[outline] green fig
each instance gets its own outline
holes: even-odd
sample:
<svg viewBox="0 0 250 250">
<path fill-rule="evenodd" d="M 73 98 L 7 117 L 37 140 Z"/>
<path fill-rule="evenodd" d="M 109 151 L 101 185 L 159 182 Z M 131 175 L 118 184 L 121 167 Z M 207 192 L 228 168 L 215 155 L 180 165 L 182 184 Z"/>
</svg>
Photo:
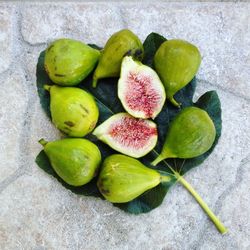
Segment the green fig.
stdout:
<svg viewBox="0 0 250 250">
<path fill-rule="evenodd" d="M 175 93 L 177 92 L 185 86 L 190 82 L 197 72 L 201 62 L 201 56 L 199 51 L 197 47 L 192 44 L 182 40 L 173 39 L 175 40 L 168 40 L 161 44 L 154 57 L 154 66 L 162 81 L 165 86 L 167 99 L 175 106 L 179 107 L 180 105 L 174 98 Z"/>
<path fill-rule="evenodd" d="M 196 107 L 187 107 L 182 110 L 171 123 L 161 154 L 153 161 L 152 165 L 157 165 L 161 161 L 167 158 L 181 158 L 186 159 L 196 157 L 203 154 L 211 148 L 215 139 L 216 133 L 215 127 L 213 122 L 209 116 L 206 111 Z"/>
<path fill-rule="evenodd" d="M 134 199 L 146 191 L 158 185 L 161 181 L 161 175 L 155 170 L 145 167 L 142 163 L 137 160 L 127 156 L 115 154 L 106 158 L 102 166 L 99 176 L 97 184 L 100 191 L 105 198 L 109 201 L 115 203 L 121 203 L 128 202 Z"/>
<path fill-rule="evenodd" d="M 80 41 L 69 39 L 59 39 L 50 44 L 50 46 L 46 49 L 44 66 L 51 80 L 59 85 L 66 86 L 72 86 L 76 85 L 86 78 L 94 68 L 100 56 L 100 51 L 94 49 Z"/>
<path fill-rule="evenodd" d="M 91 132 L 94 128 L 98 120 L 99 115 L 99 111 L 96 103 L 92 95 L 85 91 L 79 88 L 69 87 L 61 87 L 54 85 L 45 85 L 45 89 L 47 89 L 50 93 L 51 99 L 50 104 L 50 108 L 52 119 L 52 121 L 58 129 L 72 137 L 82 137 Z"/>
<path fill-rule="evenodd" d="M 121 66 L 122 60 L 125 55 L 130 55 L 134 57 L 139 60 L 142 60 L 144 51 L 142 43 L 136 35 L 128 29 L 125 29 L 115 33 L 110 37 L 105 46 L 103 50 L 97 67 L 94 73 L 93 80 L 93 87 L 96 87 L 98 80 L 102 78 L 115 77 L 119 77 L 120 73 Z"/>
<path fill-rule="evenodd" d="M 74 186 L 81 186 L 89 182 L 96 174 L 99 166 L 101 162 L 101 154 L 97 146 L 93 143 L 85 139 L 75 138 L 65 138 L 67 139 L 57 140 L 58 141 L 46 142 L 43 138 L 38 142 L 44 146 L 44 150 L 53 168 L 60 178 L 61 177 L 67 184 Z"/>
</svg>

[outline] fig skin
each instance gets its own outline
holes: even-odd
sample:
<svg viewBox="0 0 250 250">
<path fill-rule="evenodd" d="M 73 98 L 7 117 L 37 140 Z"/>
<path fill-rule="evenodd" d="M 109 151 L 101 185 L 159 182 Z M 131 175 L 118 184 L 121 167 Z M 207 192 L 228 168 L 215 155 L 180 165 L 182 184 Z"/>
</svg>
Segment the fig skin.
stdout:
<svg viewBox="0 0 250 250">
<path fill-rule="evenodd" d="M 56 173 L 68 184 L 74 186 L 81 186 L 89 182 L 96 174 L 98 169 L 101 162 L 101 154 L 97 146 L 93 143 L 85 139 L 75 138 L 68 138 L 64 139 L 50 142 L 46 142 L 43 138 L 38 142 L 44 146 L 44 150 L 49 159 L 52 166 Z"/>
<path fill-rule="evenodd" d="M 161 161 L 168 158 L 181 158 L 186 159 L 196 157 L 208 151 L 211 147 L 215 139 L 216 133 L 215 127 L 213 122 L 209 116 L 206 111 L 196 107 L 187 107 L 182 110 L 171 123 L 165 142 L 163 146 L 161 154 L 152 162 L 153 167 Z"/>
<path fill-rule="evenodd" d="M 86 78 L 94 68 L 98 61 L 100 56 L 100 51 L 94 49 L 80 41 L 69 39 L 59 39 L 50 44 L 50 46 L 46 49 L 44 66 L 51 80 L 55 83 L 62 86 L 72 86 L 76 85 Z"/>
<path fill-rule="evenodd" d="M 96 103 L 92 95 L 85 91 L 81 89 L 72 87 L 61 87 L 54 85 L 45 85 L 45 89 L 49 91 L 51 96 L 50 103 L 50 112 L 51 110 L 52 121 L 57 128 L 66 134 L 72 137 L 82 137 L 91 132 L 94 128 L 98 120 L 99 115 L 99 111 Z"/>
<path fill-rule="evenodd" d="M 94 73 L 93 80 L 93 87 L 97 87 L 97 81 L 102 78 L 115 77 L 119 77 L 120 73 L 121 65 L 123 57 L 127 55 L 130 55 L 139 60 L 142 60 L 144 53 L 144 49 L 142 44 L 139 38 L 131 31 L 127 29 L 123 29 L 113 34 L 108 40 L 103 50 L 102 50 L 100 59 Z"/>
<path fill-rule="evenodd" d="M 128 202 L 134 199 L 146 191 L 158 185 L 161 181 L 161 175 L 156 171 L 152 169 L 145 167 L 142 163 L 137 160 L 130 157 L 119 154 L 115 154 L 106 158 L 103 163 L 99 176 L 97 184 L 98 187 L 103 196 L 109 201 L 115 203 L 123 203 Z"/>
<path fill-rule="evenodd" d="M 141 118 L 146 119 L 150 118 L 154 119 L 158 115 L 162 109 L 165 102 L 166 96 L 165 89 L 160 79 L 155 71 L 151 68 L 145 65 L 140 62 L 135 60 L 130 56 L 125 56 L 122 61 L 121 71 L 120 78 L 118 82 L 118 96 L 125 110 L 131 115 L 137 118 Z"/>
<path fill-rule="evenodd" d="M 127 113 L 117 113 L 105 121 L 94 129 L 93 133 L 97 138 L 108 145 L 115 150 L 119 152 L 135 158 L 139 158 L 142 157 L 151 151 L 156 145 L 158 139 L 157 128 L 156 124 L 152 121 L 143 119 L 138 119 L 133 117 Z"/>
<path fill-rule="evenodd" d="M 165 87 L 166 91 L 167 99 L 175 106 L 180 107 L 180 103 L 176 102 L 173 96 L 181 89 L 189 83 L 193 78 L 197 72 L 199 68 L 201 61 L 201 56 L 199 51 L 197 47 L 190 43 L 183 40 L 174 39 L 172 40 L 168 40 L 161 44 L 154 57 L 154 65 L 157 72 Z"/>
</svg>

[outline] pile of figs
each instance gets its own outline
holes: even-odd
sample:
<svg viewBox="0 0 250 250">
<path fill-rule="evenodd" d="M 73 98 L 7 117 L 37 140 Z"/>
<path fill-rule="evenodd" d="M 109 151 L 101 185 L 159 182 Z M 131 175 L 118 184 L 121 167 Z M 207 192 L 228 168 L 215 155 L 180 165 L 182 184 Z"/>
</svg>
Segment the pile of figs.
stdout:
<svg viewBox="0 0 250 250">
<path fill-rule="evenodd" d="M 187 159 L 201 155 L 210 149 L 215 139 L 216 132 L 213 122 L 206 111 L 193 106 L 181 109 L 181 104 L 173 97 L 176 93 L 190 82 L 197 72 L 201 61 L 201 56 L 197 47 L 190 43 L 182 40 L 167 40 L 161 44 L 154 57 L 154 69 L 142 63 L 144 48 L 139 38 L 129 30 L 121 30 L 111 36 L 102 50 L 95 49 L 80 41 L 69 39 L 59 39 L 50 44 L 45 53 L 44 67 L 49 77 L 56 84 L 43 86 L 50 94 L 50 110 L 53 124 L 69 138 L 48 142 L 43 139 L 39 140 L 55 172 L 68 184 L 74 186 L 81 186 L 89 182 L 98 175 L 97 185 L 102 195 L 111 202 L 118 203 L 129 202 L 148 190 L 167 180 L 159 172 L 142 164 L 138 159 L 153 150 L 158 140 L 157 124 L 153 121 L 161 111 L 164 104 L 173 105 L 181 110 L 171 123 L 160 155 L 152 163 L 153 167 L 166 158 L 178 158 Z M 117 95 L 125 111 L 115 114 L 96 127 L 99 116 L 99 110 L 94 97 L 88 92 L 76 86 L 91 74 L 93 72 L 93 89 L 99 84 L 98 79 L 114 77 L 119 78 Z M 111 155 L 103 160 L 100 151 L 94 143 L 83 137 L 90 133 L 119 153 Z"/>
</svg>

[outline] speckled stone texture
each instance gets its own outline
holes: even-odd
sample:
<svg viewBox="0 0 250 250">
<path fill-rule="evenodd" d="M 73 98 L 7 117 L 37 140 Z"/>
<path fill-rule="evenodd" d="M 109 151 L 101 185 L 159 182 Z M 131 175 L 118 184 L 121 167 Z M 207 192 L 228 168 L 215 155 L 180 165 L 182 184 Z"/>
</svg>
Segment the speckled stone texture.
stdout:
<svg viewBox="0 0 250 250">
<path fill-rule="evenodd" d="M 0 250 L 25 249 L 108 249 L 114 249 L 211 250 L 250 250 L 250 85 L 250 4 L 237 2 L 233 3 L 162 3 L 147 4 L 139 3 L 56 3 L 14 3 L 0 2 L 0 128 L 1 132 L 0 151 Z M 107 202 L 95 198 L 78 196 L 65 189 L 56 180 L 39 169 L 33 161 L 42 147 L 36 142 L 42 137 L 52 140 L 60 137 L 60 133 L 53 126 L 42 110 L 36 91 L 36 64 L 39 53 L 53 40 L 60 37 L 69 37 L 103 45 L 112 33 L 123 28 L 130 28 L 143 40 L 152 31 L 160 33 L 168 38 L 182 38 L 191 41 L 200 48 L 203 59 L 198 75 L 198 85 L 195 99 L 208 90 L 217 90 L 222 102 L 223 116 L 223 129 L 220 141 L 213 153 L 200 167 L 189 172 L 185 177 L 226 225 L 230 232 L 224 236 L 220 235 L 204 213 L 187 191 L 179 184 L 172 188 L 161 206 L 148 214 L 136 216 L 124 213 Z"/>
</svg>

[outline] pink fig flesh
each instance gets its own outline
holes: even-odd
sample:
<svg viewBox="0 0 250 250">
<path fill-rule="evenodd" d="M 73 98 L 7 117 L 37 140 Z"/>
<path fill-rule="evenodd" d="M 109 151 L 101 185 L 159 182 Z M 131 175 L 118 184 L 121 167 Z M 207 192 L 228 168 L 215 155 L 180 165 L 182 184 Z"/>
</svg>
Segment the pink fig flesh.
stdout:
<svg viewBox="0 0 250 250">
<path fill-rule="evenodd" d="M 148 118 L 154 118 L 158 115 L 162 108 L 164 104 L 166 97 L 164 87 L 155 71 L 149 67 L 139 62 L 135 61 L 130 57 L 127 56 L 123 59 L 121 72 L 121 76 L 118 83 L 118 96 L 121 101 L 123 106 L 128 113 L 135 117 L 147 119 Z"/>
<path fill-rule="evenodd" d="M 155 147 L 158 137 L 156 124 L 153 122 L 148 120 L 135 118 L 130 115 L 126 113 L 119 113 L 114 115 L 107 120 L 96 128 L 93 133 L 95 135 L 101 140 L 107 144 L 111 147 L 119 152 L 133 157 L 138 158 L 143 156 L 149 152 Z"/>
</svg>

